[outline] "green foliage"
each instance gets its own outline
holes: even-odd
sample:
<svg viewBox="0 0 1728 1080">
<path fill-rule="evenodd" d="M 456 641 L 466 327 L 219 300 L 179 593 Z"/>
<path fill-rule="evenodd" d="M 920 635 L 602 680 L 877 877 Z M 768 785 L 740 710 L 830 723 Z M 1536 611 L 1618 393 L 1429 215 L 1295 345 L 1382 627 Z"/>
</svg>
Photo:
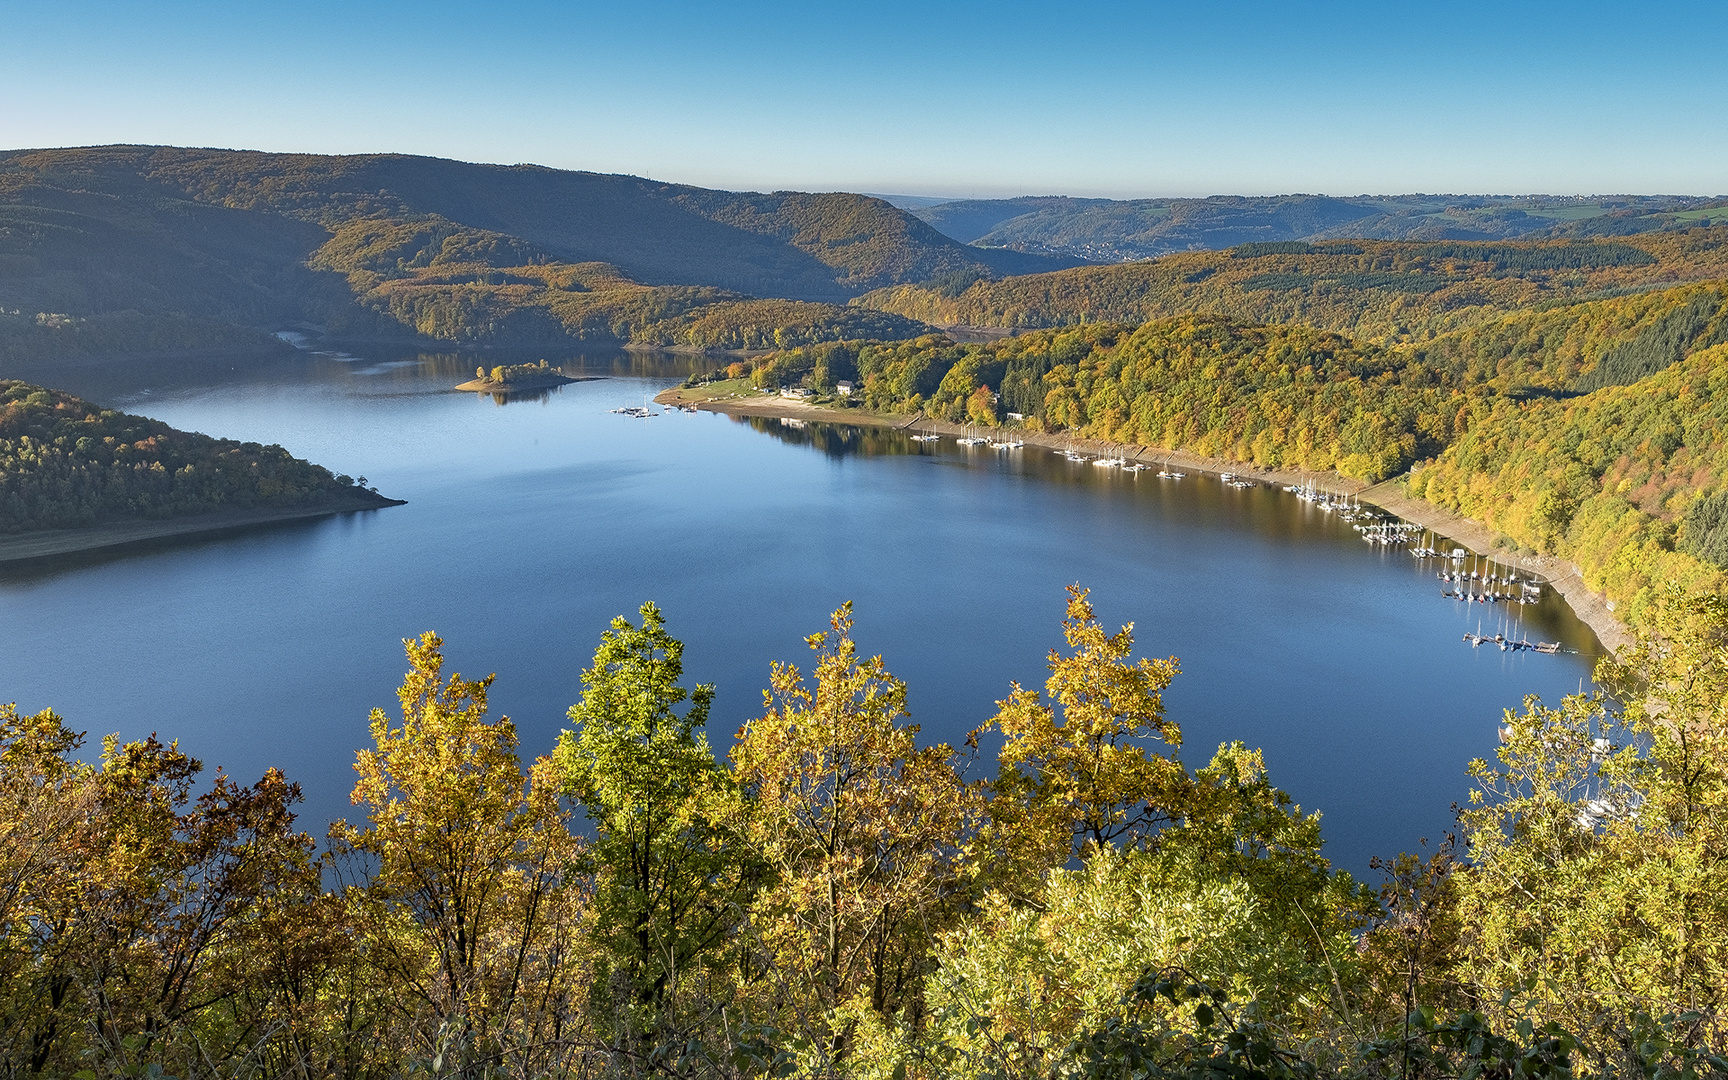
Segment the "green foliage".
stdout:
<svg viewBox="0 0 1728 1080">
<path fill-rule="evenodd" d="M 551 366 L 543 359 L 532 364 L 497 365 L 488 370 L 483 367 L 477 369 L 475 379 L 506 387 L 515 384 L 532 384 L 558 381 L 561 376 L 560 370 Z"/>
<path fill-rule="evenodd" d="M 723 995 L 710 984 L 739 921 L 748 883 L 741 876 L 747 867 L 727 831 L 731 778 L 718 764 L 701 734 L 713 696 L 713 686 L 680 687 L 682 643 L 669 636 L 656 606 L 644 603 L 639 627 L 620 616 L 604 634 L 592 667 L 583 672 L 584 696 L 568 713 L 574 727 L 561 736 L 554 757 L 566 791 L 576 798 L 598 831 L 592 853 L 599 875 L 594 904 L 597 937 L 607 946 L 593 989 L 607 1031 L 621 1052 L 644 1053 Z M 690 706 L 681 716 L 673 710 L 688 699 Z"/>
<path fill-rule="evenodd" d="M 1576 380 L 1576 388 L 1586 392 L 1610 385 L 1628 385 L 1671 366 L 1693 352 L 1728 339 L 1728 317 L 1717 317 L 1723 301 L 1720 294 L 1704 293 L 1685 306 L 1668 312 L 1633 336 L 1608 350 L 1593 369 Z"/>
<path fill-rule="evenodd" d="M 1697 310 L 1719 308 L 1723 300 L 1721 283 L 1662 289 L 1571 305 L 1543 305 L 1498 316 L 1415 347 L 1411 355 L 1433 366 L 1451 369 L 1469 384 L 1486 383 L 1497 391 L 1515 396 L 1566 394 L 1591 380 L 1593 389 L 1633 380 L 1596 375 L 1596 368 L 1610 356 L 1631 351 L 1633 360 L 1647 355 L 1651 344 L 1673 337 L 1672 322 L 1691 323 Z M 1665 354 L 1639 377 L 1658 371 L 1682 356 Z M 1705 346 L 1695 337 L 1683 351 L 1694 351 Z"/>
<path fill-rule="evenodd" d="M 358 490 L 350 479 L 289 455 L 283 448 L 211 438 L 201 434 L 178 431 L 158 421 L 104 409 L 66 394 L 14 381 L 0 380 L 0 533 L 79 527 L 118 519 L 161 518 L 236 508 L 304 506 Z"/>
<path fill-rule="evenodd" d="M 1693 500 L 1688 504 L 1683 521 L 1683 551 L 1719 568 L 1728 569 L 1728 488 Z"/>
<path fill-rule="evenodd" d="M 916 411 L 953 421 L 994 424 L 996 408 L 979 391 L 1000 395 L 1002 409 L 1021 413 L 1039 428 L 1125 443 L 1181 449 L 1269 466 L 1336 471 L 1373 482 L 1395 474 L 1452 442 L 1475 403 L 1449 374 L 1391 352 L 1299 327 L 1259 327 L 1195 317 L 1157 321 L 1135 328 L 1106 324 L 1026 334 L 985 345 L 957 345 L 943 337 L 855 348 L 863 404 L 880 411 Z M 814 367 L 814 351 L 796 350 L 761 359 L 753 377 L 759 386 L 782 385 Z"/>
<path fill-rule="evenodd" d="M 220 775 L 200 794 L 200 764 L 169 743 L 105 739 L 99 762 L 81 760 L 82 737 L 54 714 L 0 706 L 0 1070 L 24 1076 L 840 1077 L 863 1080 L 1153 1077 L 1157 1079 L 1721 1077 L 1728 947 L 1728 722 L 1728 600 L 1669 591 L 1652 610 L 1651 631 L 1598 670 L 1606 693 L 1508 715 L 1498 760 L 1472 763 L 1477 788 L 1460 819 L 1471 858 L 1392 859 L 1380 900 L 1322 857 L 1319 820 L 1272 785 L 1260 753 L 1228 743 L 1197 771 L 1181 765 L 1161 697 L 1175 662 L 1134 660 L 1130 629 L 1106 635 L 1076 587 L 1065 624 L 1073 654 L 1052 656 L 1048 703 L 1017 690 L 1001 705 L 1008 746 L 994 782 L 965 782 L 962 755 L 919 743 L 904 715 L 908 688 L 853 643 L 847 606 L 813 637 L 814 677 L 775 664 L 761 714 L 740 730 L 727 767 L 700 736 L 713 689 L 680 687 L 682 648 L 651 603 L 605 632 L 555 755 L 524 765 L 511 721 L 487 717 L 492 680 L 446 675 L 438 637 L 410 640 L 398 719 L 374 709 L 353 795 L 365 818 L 333 827 L 328 855 L 292 825 L 298 791 L 274 770 L 248 788 Z M 562 792 L 576 797 L 595 836 L 585 844 Z M 1171 753 L 1155 754 L 1136 740 L 1156 733 Z"/>
<path fill-rule="evenodd" d="M 1658 259 L 1648 251 L 1622 243 L 1568 241 L 1558 244 L 1535 245 L 1438 243 L 1425 247 L 1424 254 L 1433 259 L 1487 264 L 1495 271 L 1532 271 L 1566 269 L 1598 269 L 1610 267 L 1639 267 L 1657 265 Z"/>
<path fill-rule="evenodd" d="M 1100 1028 L 1144 972 L 1179 965 L 1307 1037 L 1347 1025 L 1358 983 L 1354 932 L 1374 908 L 1373 899 L 1345 873 L 1332 871 L 1320 854 L 1318 821 L 1301 815 L 1267 780 L 1258 754 L 1236 744 L 1220 748 L 1211 765 L 1195 774 L 1203 793 L 1179 825 L 1165 831 L 1149 849 L 1094 848 L 1079 870 L 1050 869 L 1035 904 L 1017 901 L 1001 890 L 986 895 L 979 913 L 950 935 L 930 990 L 936 1039 L 973 1057 L 1000 1055 L 1047 1064 L 1063 1051 L 1073 1032 Z M 1166 1010 L 1162 1019 L 1181 1028 L 1187 1019 Z"/>
<path fill-rule="evenodd" d="M 1200 313 L 1249 322 L 1302 324 L 1376 343 L 1419 342 L 1514 311 L 1594 299 L 1606 293 L 1671 286 L 1678 281 L 1728 278 L 1728 227 L 1640 235 L 1625 241 L 1495 244 L 1359 242 L 1269 248 L 1264 244 L 1245 245 L 1230 252 L 1182 252 L 1143 262 L 1087 267 L 978 282 L 952 298 L 920 285 L 893 286 L 861 296 L 855 303 L 932 323 L 1035 328 L 1094 322 L 1134 323 Z"/>
<path fill-rule="evenodd" d="M 1298 255 L 1313 254 L 1320 249 L 1309 243 L 1298 241 L 1265 241 L 1246 243 L 1230 248 L 1228 253 L 1232 259 L 1250 259 L 1270 255 Z"/>
<path fill-rule="evenodd" d="M 1474 867 L 1460 878 L 1459 914 L 1468 929 L 1458 975 L 1484 1002 L 1508 994 L 1490 1016 L 1525 1017 L 1587 1035 L 1606 1054 L 1638 1051 L 1637 1018 L 1691 1012 L 1720 1015 L 1728 982 L 1728 906 L 1716 885 L 1728 854 L 1728 749 L 1722 712 L 1728 696 L 1728 607 L 1719 596 L 1691 596 L 1672 590 L 1663 594 L 1651 615 L 1651 633 L 1598 668 L 1598 679 L 1614 696 L 1568 697 L 1557 710 L 1529 701 L 1523 714 L 1508 714 L 1499 761 L 1472 764 L 1478 786 L 1461 818 Z"/>
<path fill-rule="evenodd" d="M 1664 580 L 1704 589 L 1717 579 L 1717 568 L 1695 554 L 1709 549 L 1709 532 L 1696 536 L 1685 525 L 1692 500 L 1711 497 L 1728 477 L 1722 455 L 1728 440 L 1728 398 L 1724 392 L 1723 346 L 1715 346 L 1627 387 L 1613 386 L 1570 400 L 1494 401 L 1444 453 L 1412 477 L 1410 493 L 1482 521 L 1521 544 L 1574 561 L 1590 586 L 1627 605 L 1627 616 L 1636 621 Z M 1709 530 L 1708 505 L 1689 520 Z"/>
<path fill-rule="evenodd" d="M 1068 1051 L 1076 1066 L 1074 1074 L 1088 1080 L 1132 1076 L 1160 1080 L 1305 1080 L 1317 1074 L 1315 1064 L 1284 1044 L 1284 1034 L 1261 1020 L 1253 1004 L 1239 1012 L 1231 1008 L 1227 994 L 1194 978 L 1179 967 L 1145 973 L 1123 996 L 1119 1014 L 1080 1034 Z M 1169 1018 L 1172 1012 L 1192 1013 L 1192 1024 L 1173 1024 Z"/>
</svg>

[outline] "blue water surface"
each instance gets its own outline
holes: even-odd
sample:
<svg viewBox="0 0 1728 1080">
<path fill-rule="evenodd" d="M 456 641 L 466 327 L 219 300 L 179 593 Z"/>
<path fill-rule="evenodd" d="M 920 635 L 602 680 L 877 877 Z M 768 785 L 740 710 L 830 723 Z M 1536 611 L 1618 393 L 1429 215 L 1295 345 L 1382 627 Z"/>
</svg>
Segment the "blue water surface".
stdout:
<svg viewBox="0 0 1728 1080">
<path fill-rule="evenodd" d="M 30 711 L 51 705 L 78 728 L 135 738 L 154 731 L 247 781 L 276 765 L 305 787 L 303 823 L 316 834 L 343 813 L 371 707 L 390 707 L 405 665 L 400 640 L 431 629 L 445 637 L 448 670 L 497 675 L 492 706 L 516 720 L 527 754 L 550 752 L 608 620 L 653 599 L 686 645 L 686 678 L 719 686 L 709 739 L 723 753 L 737 727 L 758 711 L 772 660 L 806 661 L 804 642 L 844 600 L 856 603 L 856 638 L 910 684 L 912 716 L 928 739 L 960 743 L 1017 681 L 1041 685 L 1048 651 L 1060 645 L 1065 585 L 1084 582 L 1110 625 L 1132 622 L 1143 655 L 1179 657 L 1182 672 L 1166 696 L 1188 762 L 1202 765 L 1223 740 L 1263 747 L 1273 780 L 1322 818 L 1330 856 L 1351 871 L 1444 833 L 1468 790 L 1466 762 L 1493 752 L 1501 711 L 1533 693 L 1555 702 L 1587 681 L 1595 639 L 1554 597 L 1522 611 L 1521 630 L 1580 650 L 1560 657 L 1469 648 L 1461 632 L 1497 629 L 1506 612 L 1443 600 L 1432 565 L 1364 544 L 1349 525 L 1279 490 L 1235 490 L 1199 473 L 1179 481 L 1077 465 L 1038 448 L 1007 452 L 914 443 L 899 433 L 676 413 L 639 421 L 613 412 L 679 380 L 691 361 L 601 353 L 561 359 L 607 376 L 510 403 L 448 389 L 474 368 L 472 356 L 305 357 L 266 365 L 76 366 L 17 374 L 211 435 L 269 443 L 367 481 L 406 506 L 10 568 L 0 574 L 0 696 Z"/>
</svg>

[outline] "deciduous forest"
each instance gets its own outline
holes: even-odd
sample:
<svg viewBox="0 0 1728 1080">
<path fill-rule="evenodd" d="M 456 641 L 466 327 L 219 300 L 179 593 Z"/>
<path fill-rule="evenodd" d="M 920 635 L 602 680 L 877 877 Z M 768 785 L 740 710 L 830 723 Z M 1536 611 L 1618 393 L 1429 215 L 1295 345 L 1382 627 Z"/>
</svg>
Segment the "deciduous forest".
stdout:
<svg viewBox="0 0 1728 1080">
<path fill-rule="evenodd" d="M 1605 691 L 1508 714 L 1497 759 L 1478 761 L 1457 836 L 1374 864 L 1378 882 L 1359 882 L 1324 858 L 1320 815 L 1280 793 L 1260 753 L 1237 742 L 1189 756 L 1162 694 L 1181 673 L 1178 659 L 1136 657 L 1132 626 L 1109 632 L 1074 586 L 1045 675 L 1004 689 L 995 716 L 962 747 L 924 742 L 906 711 L 906 687 L 853 637 L 849 607 L 807 640 L 809 661 L 774 664 L 760 714 L 718 747 L 704 730 L 713 687 L 686 684 L 681 645 L 652 603 L 604 630 L 557 744 L 529 757 L 508 718 L 489 715 L 491 679 L 453 674 L 440 637 L 411 639 L 397 709 L 372 711 L 371 745 L 355 759 L 354 812 L 320 841 L 295 825 L 296 785 L 274 770 L 252 783 L 203 769 L 170 740 L 104 741 L 94 761 L 67 718 L 0 708 L 0 1057 L 10 1075 L 900 1077 L 1696 1076 L 1723 1069 L 1728 903 L 1718 885 L 1728 844 L 1728 744 L 1723 743 L 1728 605 L 1675 589 L 1652 614 L 1653 633 L 1598 671 Z M 992 768 L 978 758 L 983 737 L 1004 745 Z"/>
<path fill-rule="evenodd" d="M 1257 467 L 1336 474 L 1370 483 L 1397 480 L 1411 494 L 1489 524 L 1511 549 L 1557 555 L 1577 563 L 1589 585 L 1626 607 L 1621 614 L 1637 622 L 1667 581 L 1714 589 L 1728 564 L 1728 544 L 1718 536 L 1728 477 L 1721 449 L 1728 441 L 1717 384 L 1728 340 L 1728 295 L 1718 279 L 1585 302 L 1513 309 L 1420 342 L 1376 341 L 1294 323 L 1261 324 L 1197 315 L 1030 331 L 984 344 L 958 344 L 940 335 L 893 343 L 841 342 L 784 350 L 733 366 L 764 387 L 800 382 L 823 389 L 844 378 L 860 383 L 851 401 L 868 409 L 994 427 L 1006 425 L 1155 449 L 1191 451 Z"/>
<path fill-rule="evenodd" d="M 388 503 L 356 481 L 295 457 L 279 446 L 265 446 L 180 431 L 158 421 L 102 408 L 67 394 L 14 381 L 0 380 L 0 534 L 82 527 L 115 520 L 158 519 L 230 509 L 289 508 L 342 499 L 349 508 Z"/>
</svg>

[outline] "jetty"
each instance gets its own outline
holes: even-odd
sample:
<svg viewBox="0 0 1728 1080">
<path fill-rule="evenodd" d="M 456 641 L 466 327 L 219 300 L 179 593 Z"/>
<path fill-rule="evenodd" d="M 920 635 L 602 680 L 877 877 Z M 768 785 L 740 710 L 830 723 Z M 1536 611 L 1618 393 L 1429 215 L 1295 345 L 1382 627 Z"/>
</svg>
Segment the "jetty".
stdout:
<svg viewBox="0 0 1728 1080">
<path fill-rule="evenodd" d="M 1531 642 L 1527 638 L 1513 639 L 1502 633 L 1491 637 L 1476 633 L 1465 632 L 1463 640 L 1471 644 L 1474 649 L 1485 644 L 1496 645 L 1503 651 L 1532 651 L 1545 654 L 1557 654 L 1565 651 L 1559 642 Z"/>
</svg>

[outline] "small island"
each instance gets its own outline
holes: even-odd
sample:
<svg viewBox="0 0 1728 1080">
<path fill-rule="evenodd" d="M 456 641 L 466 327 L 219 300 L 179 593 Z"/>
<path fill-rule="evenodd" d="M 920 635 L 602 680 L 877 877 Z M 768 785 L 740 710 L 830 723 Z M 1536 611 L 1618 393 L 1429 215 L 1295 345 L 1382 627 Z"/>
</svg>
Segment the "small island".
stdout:
<svg viewBox="0 0 1728 1080">
<path fill-rule="evenodd" d="M 459 391 L 470 391 L 490 393 L 507 393 L 546 389 L 586 379 L 566 375 L 558 369 L 550 366 L 543 358 L 536 364 L 503 365 L 490 368 L 480 367 L 476 369 L 476 377 L 455 387 Z"/>
</svg>

